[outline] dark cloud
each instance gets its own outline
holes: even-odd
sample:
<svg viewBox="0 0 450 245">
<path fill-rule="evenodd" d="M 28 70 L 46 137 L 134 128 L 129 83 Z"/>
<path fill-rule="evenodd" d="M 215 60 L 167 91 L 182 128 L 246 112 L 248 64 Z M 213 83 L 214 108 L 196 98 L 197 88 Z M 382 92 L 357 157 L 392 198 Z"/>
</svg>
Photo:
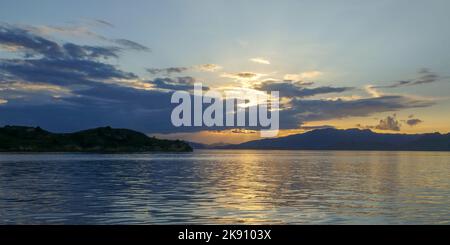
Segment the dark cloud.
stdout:
<svg viewBox="0 0 450 245">
<path fill-rule="evenodd" d="M 100 83 L 91 83 L 88 87 L 81 89 L 71 91 L 70 95 L 55 99 L 42 93 L 29 97 L 31 94 L 23 92 L 21 95 L 27 95 L 8 100 L 7 106 L 0 106 L 0 124 L 14 124 L 36 126 L 40 126 L 50 130 L 61 132 L 65 132 L 101 126 L 109 125 L 116 127 L 130 128 L 144 132 L 155 132 L 194 131 L 200 129 L 192 128 L 175 128 L 170 122 L 170 114 L 175 105 L 170 103 L 172 93 L 158 90 L 149 90 L 137 89 L 116 84 Z"/>
<path fill-rule="evenodd" d="M 418 73 L 418 77 L 414 79 L 398 81 L 390 85 L 379 86 L 375 86 L 372 88 L 395 88 L 403 86 L 409 86 L 432 83 L 440 80 L 441 78 L 439 75 L 433 72 L 428 69 L 424 68 L 425 69 L 421 69 Z"/>
<path fill-rule="evenodd" d="M 360 124 L 356 125 L 361 128 L 372 129 L 384 130 L 391 131 L 400 131 L 402 126 L 402 125 L 398 119 L 397 121 L 397 116 L 398 115 L 394 114 L 392 116 L 388 116 L 385 118 L 380 120 L 378 124 L 373 126 L 364 126 Z M 422 120 L 418 119 L 410 118 L 414 115 L 410 115 L 407 120 L 402 120 L 402 122 L 404 122 L 408 125 L 412 127 L 418 124 L 423 122 Z"/>
<path fill-rule="evenodd" d="M 73 105 L 78 105 L 85 106 L 94 105 L 112 110 L 115 108 L 119 110 L 129 110 L 133 111 L 134 109 L 149 110 L 161 110 L 168 109 L 170 104 L 170 99 L 171 93 L 154 90 L 145 90 L 122 86 L 114 84 L 97 84 L 97 85 L 88 89 L 79 90 L 75 92 L 78 96 L 69 97 L 64 99 L 65 101 L 72 102 Z"/>
<path fill-rule="evenodd" d="M 299 91 L 299 96 L 301 97 L 314 96 L 312 95 L 331 93 L 340 93 L 354 89 L 351 87 L 335 87 L 323 86 L 325 87 L 310 88 L 312 89 L 306 88 Z"/>
<path fill-rule="evenodd" d="M 231 78 L 237 80 L 254 80 L 259 78 L 263 76 L 265 76 L 265 74 L 261 74 L 253 72 L 239 72 L 237 73 L 226 73 L 222 74 L 222 77 Z"/>
<path fill-rule="evenodd" d="M 174 105 L 170 103 L 171 93 L 166 90 L 192 90 L 195 79 L 191 77 L 159 78 L 149 81 L 143 81 L 133 73 L 125 72 L 113 65 L 106 62 L 105 58 L 118 56 L 120 48 L 87 46 L 70 43 L 59 44 L 36 34 L 19 28 L 2 26 L 0 37 L 0 44 L 18 47 L 17 51 L 21 53 L 25 50 L 34 54 L 23 58 L 0 59 L 0 95 L 8 99 L 0 108 L 0 124 L 15 124 L 41 126 L 53 131 L 70 131 L 106 125 L 136 129 L 146 132 L 170 132 L 175 130 L 170 121 L 170 114 Z M 147 90 L 146 84 L 151 84 L 152 90 Z M 130 46 L 131 42 L 121 43 Z M 185 130 L 194 130 L 192 127 Z"/>
<path fill-rule="evenodd" d="M 107 26 L 113 28 L 114 26 L 113 24 L 107 21 L 100 19 L 95 19 L 94 22 L 99 24 L 102 25 Z"/>
<path fill-rule="evenodd" d="M 400 131 L 401 127 L 401 123 L 397 120 L 395 115 L 391 116 L 388 116 L 384 119 L 382 119 L 380 120 L 378 125 L 374 126 L 375 129 L 393 131 Z"/>
<path fill-rule="evenodd" d="M 116 47 L 102 47 L 96 46 L 78 45 L 71 43 L 67 43 L 62 46 L 62 47 L 65 53 L 69 58 L 76 59 L 80 59 L 105 58 L 105 59 L 113 57 L 118 59 L 118 53 L 120 49 Z M 63 57 L 59 57 L 57 58 L 61 58 Z"/>
<path fill-rule="evenodd" d="M 170 67 L 168 68 L 149 68 L 145 69 L 151 74 L 159 74 L 163 73 L 167 75 L 170 75 L 174 73 L 181 73 L 186 71 L 190 69 L 189 67 Z"/>
<path fill-rule="evenodd" d="M 291 102 L 292 106 L 292 109 L 281 111 L 280 124 L 284 124 L 286 128 L 291 128 L 295 125 L 303 122 L 339 119 L 350 117 L 363 117 L 382 112 L 392 112 L 404 109 L 427 107 L 433 105 L 435 102 L 420 100 L 398 95 L 394 96 L 385 96 L 370 98 L 351 100 L 311 100 L 295 99 Z"/>
<path fill-rule="evenodd" d="M 365 126 L 360 124 L 356 125 L 356 126 L 360 128 L 371 129 L 375 129 L 389 131 L 400 131 L 402 125 L 398 119 L 397 121 L 397 116 L 398 115 L 394 114 L 391 116 L 387 116 L 387 117 L 380 120 L 377 125 L 369 126 Z"/>
<path fill-rule="evenodd" d="M 194 87 L 195 79 L 192 77 L 178 77 L 176 78 L 157 78 L 148 82 L 155 85 L 155 87 L 162 89 L 175 90 L 192 90 Z"/>
<path fill-rule="evenodd" d="M 128 127 L 147 131 L 160 130 L 168 130 L 171 126 L 169 122 L 171 109 L 170 98 L 171 94 L 157 90 L 150 91 L 136 88 L 140 84 L 134 84 L 135 80 L 139 81 L 139 77 L 131 73 L 122 71 L 115 66 L 105 62 L 104 58 L 117 57 L 120 48 L 80 45 L 72 43 L 59 44 L 30 31 L 7 25 L 0 25 L 0 45 L 14 47 L 11 51 L 31 53 L 23 58 L 0 59 L 0 95 L 8 97 L 8 103 L 0 108 L 0 124 L 11 124 L 41 125 L 49 129 L 57 131 L 69 131 L 104 125 L 115 125 L 119 127 Z M 192 83 L 192 79 L 186 78 L 180 78 L 172 81 L 154 82 L 155 88 L 183 88 Z M 160 127 L 156 125 L 167 125 Z"/>
<path fill-rule="evenodd" d="M 339 93 L 347 91 L 354 89 L 350 87 L 330 87 L 328 86 L 312 88 L 304 88 L 304 84 L 287 81 L 280 82 L 276 81 L 265 81 L 260 84 L 253 87 L 258 90 L 265 91 L 280 91 L 280 97 L 289 97 L 287 98 L 296 97 L 308 97 L 320 94 L 335 93 Z"/>
<path fill-rule="evenodd" d="M 0 44 L 23 52 L 26 57 L 32 57 L 38 55 L 40 55 L 47 59 L 81 59 L 104 58 L 117 58 L 120 49 L 116 47 L 103 47 L 97 46 L 79 45 L 71 43 L 66 43 L 61 45 L 53 41 L 37 35 L 25 29 L 23 29 L 9 25 L 0 25 Z"/>
<path fill-rule="evenodd" d="M 38 55 L 40 55 L 48 59 L 83 59 L 102 58 L 106 59 L 111 58 L 118 58 L 118 54 L 124 49 L 142 51 L 150 51 L 149 48 L 136 42 L 125 39 L 110 39 L 85 30 L 90 36 L 94 36 L 106 41 L 113 42 L 119 46 L 99 46 L 79 45 L 72 43 L 67 43 L 61 44 L 38 35 L 41 29 L 34 27 L 21 28 L 16 26 L 2 24 L 4 25 L 0 25 L 0 45 L 8 47 L 11 49 L 16 49 L 23 52 L 26 57 L 32 57 Z M 69 32 L 70 29 L 59 27 L 48 27 L 46 28 L 58 32 Z M 77 32 L 80 30 L 76 29 L 72 32 Z"/>
<path fill-rule="evenodd" d="M 118 44 L 126 48 L 139 51 L 150 51 L 150 48 L 147 47 L 143 45 L 133 41 L 125 39 L 114 39 L 113 41 Z"/>
<path fill-rule="evenodd" d="M 41 105 L 28 104 L 27 106 L 1 106 L 0 111 L 1 115 L 0 120 L 1 125 L 10 124 L 36 126 L 40 126 L 50 130 L 61 132 L 66 132 L 101 126 L 109 125 L 115 127 L 135 129 L 144 132 L 171 132 L 177 130 L 170 124 L 170 118 L 171 108 L 165 107 L 164 104 L 156 100 L 159 97 L 152 97 L 148 94 L 147 103 L 161 106 L 161 108 L 150 109 L 143 107 L 132 107 L 133 103 L 120 102 L 112 103 L 110 102 L 101 104 L 95 99 L 96 104 L 89 103 L 91 98 L 84 98 L 81 103 L 66 104 L 56 103 Z M 170 96 L 164 98 L 161 102 L 170 101 Z"/>
<path fill-rule="evenodd" d="M 293 83 L 299 86 L 309 86 L 314 85 L 314 82 L 307 81 L 297 80 L 284 80 L 285 83 Z"/>
<path fill-rule="evenodd" d="M 197 65 L 196 68 L 201 69 L 199 70 L 204 71 L 213 72 L 221 69 L 222 67 L 216 64 L 204 64 L 200 65 Z"/>
<path fill-rule="evenodd" d="M 61 85 L 90 85 L 99 81 L 97 80 L 116 79 L 127 79 L 138 78 L 134 74 L 121 71 L 112 65 L 93 60 L 60 59 L 4 59 L 0 61 L 0 72 L 6 76 L 8 76 L 12 79 L 34 82 L 40 82 Z"/>
<path fill-rule="evenodd" d="M 238 72 L 240 73 L 236 73 L 235 75 L 242 78 L 253 78 L 257 76 L 258 76 L 258 74 L 250 72 Z"/>
<path fill-rule="evenodd" d="M 24 49 L 27 53 L 27 55 L 31 55 L 35 53 L 41 54 L 47 57 L 61 57 L 64 53 L 61 47 L 56 43 L 39 36 L 35 35 L 31 33 L 26 30 L 18 28 L 8 25 L 0 25 L 0 44 L 11 47 L 20 49 Z"/>
<path fill-rule="evenodd" d="M 221 69 L 221 66 L 214 64 L 201 64 L 201 65 L 182 67 L 178 67 L 158 68 L 147 68 L 146 71 L 153 75 L 160 74 L 164 74 L 169 76 L 173 74 L 181 73 L 185 72 L 189 70 L 197 70 L 209 72 L 213 72 L 217 70 Z"/>
<path fill-rule="evenodd" d="M 98 84 L 97 86 L 77 91 L 74 90 L 75 96 L 63 97 L 50 103 L 42 104 L 29 103 L 18 103 L 9 101 L 4 106 L 0 106 L 0 125 L 13 124 L 36 126 L 40 126 L 49 130 L 61 132 L 66 132 L 101 126 L 109 125 L 113 127 L 128 128 L 148 133 L 193 132 L 203 130 L 212 129 L 207 127 L 182 127 L 178 128 L 173 126 L 170 121 L 171 113 L 176 104 L 170 102 L 173 93 L 156 90 L 142 90 L 111 84 Z M 223 126 L 216 129 L 225 129 Z"/>
<path fill-rule="evenodd" d="M 422 120 L 418 119 L 410 119 L 406 120 L 406 123 L 410 126 L 415 126 L 423 122 Z"/>
<path fill-rule="evenodd" d="M 350 100 L 341 100 L 343 99 L 332 100 L 314 99 L 316 100 L 298 98 L 298 97 L 292 99 L 288 106 L 282 106 L 279 112 L 280 124 L 280 129 L 302 129 L 309 130 L 307 125 L 303 129 L 303 124 L 310 122 L 324 121 L 329 120 L 342 119 L 352 117 L 364 117 L 383 112 L 394 112 L 405 109 L 418 108 L 432 106 L 435 102 L 421 100 L 398 95 L 394 96 L 385 96 L 370 98 Z M 254 129 L 256 128 L 245 127 L 245 129 Z"/>
</svg>

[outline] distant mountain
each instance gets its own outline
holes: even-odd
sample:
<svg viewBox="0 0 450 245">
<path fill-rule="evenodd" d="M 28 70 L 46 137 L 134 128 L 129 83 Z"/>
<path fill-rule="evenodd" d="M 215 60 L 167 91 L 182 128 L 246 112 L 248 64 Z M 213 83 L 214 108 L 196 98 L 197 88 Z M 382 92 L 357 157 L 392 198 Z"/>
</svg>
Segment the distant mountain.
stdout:
<svg viewBox="0 0 450 245">
<path fill-rule="evenodd" d="M 222 143 L 206 144 L 195 142 L 189 142 L 189 141 L 187 142 L 192 148 L 197 149 L 215 149 L 225 146 L 229 145 L 226 143 Z"/>
<path fill-rule="evenodd" d="M 188 141 L 187 143 L 194 149 L 205 149 L 209 148 L 209 145 L 195 142 L 192 142 Z"/>
<path fill-rule="evenodd" d="M 376 133 L 369 130 L 352 129 L 342 130 L 331 128 L 319 129 L 300 134 L 292 135 L 285 137 L 257 140 L 234 145 L 230 145 L 219 147 L 223 149 L 288 149 L 311 150 L 394 150 L 417 151 L 423 150 L 426 151 L 450 151 L 450 134 L 431 133 L 427 134 L 386 134 Z"/>
<path fill-rule="evenodd" d="M 86 130 L 73 133 L 52 133 L 39 128 L 16 126 L 6 126 L 0 129 L 0 152 L 94 152 L 117 153 L 122 152 L 126 153 L 133 152 L 185 152 L 192 151 L 192 148 L 185 142 L 177 140 L 163 140 L 149 137 L 142 133 L 126 129 L 114 129 L 110 127 L 104 127 Z"/>
</svg>

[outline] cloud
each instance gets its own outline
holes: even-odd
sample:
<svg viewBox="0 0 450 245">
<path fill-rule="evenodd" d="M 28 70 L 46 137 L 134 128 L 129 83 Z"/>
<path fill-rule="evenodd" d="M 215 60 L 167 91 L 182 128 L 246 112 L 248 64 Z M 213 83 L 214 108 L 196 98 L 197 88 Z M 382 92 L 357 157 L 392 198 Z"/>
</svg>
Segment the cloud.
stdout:
<svg viewBox="0 0 450 245">
<path fill-rule="evenodd" d="M 393 116 L 388 116 L 385 118 L 380 120 L 377 125 L 369 126 L 364 126 L 360 124 L 356 125 L 361 128 L 371 129 L 375 129 L 389 131 L 400 131 L 402 126 L 402 125 L 398 119 L 397 121 L 397 115 L 395 114 L 391 115 Z"/>
<path fill-rule="evenodd" d="M 37 34 L 19 28 L 1 26 L 0 44 L 13 45 L 20 47 L 15 52 L 22 54 L 25 50 L 34 54 L 17 58 L 0 58 L 0 96 L 2 104 L 0 108 L 0 124 L 39 125 L 53 131 L 71 131 L 94 127 L 107 125 L 130 128 L 147 132 L 170 132 L 176 129 L 170 122 L 170 114 L 174 105 L 170 104 L 171 90 L 190 90 L 195 79 L 191 77 L 162 78 L 146 81 L 132 73 L 124 71 L 113 65 L 108 63 L 107 57 L 119 57 L 119 51 L 108 47 L 80 45 L 70 42 L 58 43 Z M 196 129 L 185 129 L 191 131 Z"/>
<path fill-rule="evenodd" d="M 233 80 L 244 81 L 252 81 L 260 79 L 262 77 L 266 76 L 266 74 L 251 72 L 239 72 L 237 73 L 225 73 L 221 75 L 221 77 L 235 79 Z"/>
<path fill-rule="evenodd" d="M 136 42 L 126 39 L 116 39 L 108 38 L 104 36 L 91 31 L 88 27 L 84 26 L 49 26 L 45 25 L 37 26 L 21 26 L 23 27 L 13 26 L 9 25 L 10 28 L 14 28 L 23 30 L 36 35 L 44 35 L 48 36 L 52 34 L 57 34 L 73 36 L 80 37 L 88 37 L 97 39 L 115 44 L 119 46 L 123 49 L 140 51 L 149 52 L 150 48 Z M 102 21 L 103 23 L 98 20 L 96 20 L 89 22 L 96 25 L 101 24 L 99 25 L 105 26 L 114 27 L 105 23 L 109 22 Z M 116 48 L 119 49 L 119 47 Z"/>
<path fill-rule="evenodd" d="M 179 77 L 175 78 L 157 78 L 148 82 L 152 84 L 157 88 L 161 89 L 174 90 L 192 90 L 194 86 L 195 80 L 195 78 L 191 77 Z"/>
<path fill-rule="evenodd" d="M 61 45 L 53 41 L 37 35 L 28 31 L 27 30 L 8 25 L 0 25 L 0 45 L 8 47 L 14 47 L 14 50 L 23 52 L 26 58 L 27 57 L 41 56 L 48 59 L 73 59 L 110 58 L 117 58 L 120 50 L 118 47 L 105 47 L 99 46 L 79 45 L 72 43 L 66 43 Z"/>
<path fill-rule="evenodd" d="M 181 73 L 186 71 L 190 69 L 189 67 L 171 67 L 167 68 L 148 68 L 146 69 L 149 73 L 154 75 L 155 74 L 165 73 L 166 75 L 170 75 L 174 73 Z"/>
<path fill-rule="evenodd" d="M 231 133 L 240 134 L 253 134 L 258 133 L 258 132 L 254 130 L 240 129 L 242 128 L 238 128 L 231 130 Z"/>
<path fill-rule="evenodd" d="M 107 40 L 108 39 L 90 30 L 89 29 L 88 27 L 84 26 L 58 26 L 46 25 L 32 26 L 28 25 L 24 26 L 17 26 L 16 24 L 15 28 L 19 28 L 35 34 L 37 35 L 44 36 L 49 36 L 53 34 L 57 34 L 69 36 L 84 37 L 88 37 L 95 38 L 103 40 Z"/>
<path fill-rule="evenodd" d="M 370 129 L 374 129 L 390 131 L 400 131 L 402 126 L 402 125 L 398 119 L 397 121 L 397 116 L 398 115 L 394 114 L 392 115 L 387 117 L 383 119 L 381 119 L 377 125 L 369 126 L 364 126 L 360 124 L 357 125 L 358 127 L 363 128 Z M 400 120 L 403 122 L 412 127 L 417 125 L 423 122 L 422 120 L 413 118 L 412 119 L 413 115 L 409 115 L 407 120 Z"/>
<path fill-rule="evenodd" d="M 266 64 L 266 65 L 270 64 L 270 61 L 264 58 L 258 57 L 254 58 L 251 58 L 250 61 L 261 64 Z"/>
<path fill-rule="evenodd" d="M 298 74 L 288 74 L 284 75 L 283 79 L 285 80 L 300 81 L 305 80 L 314 79 L 322 75 L 323 73 L 319 71 L 308 71 Z"/>
<path fill-rule="evenodd" d="M 367 93 L 373 97 L 377 98 L 382 96 L 382 93 L 375 88 L 375 87 L 371 85 L 366 85 L 368 86 L 364 86 L 366 87 L 364 88 Z"/>
<path fill-rule="evenodd" d="M 0 84 L 0 91 L 10 91 L 8 92 L 17 91 L 35 91 L 40 92 L 45 91 L 53 93 L 64 94 L 70 93 L 70 90 L 64 87 L 50 84 L 42 83 L 20 82 L 3 82 L 1 83 Z"/>
<path fill-rule="evenodd" d="M 291 102 L 291 109 L 281 111 L 280 114 L 284 116 L 285 123 L 291 127 L 294 122 L 300 123 L 304 122 L 330 120 L 335 119 L 341 119 L 351 117 L 362 117 L 369 116 L 376 113 L 387 112 L 393 112 L 405 109 L 428 107 L 434 105 L 433 101 L 424 100 L 398 95 L 391 95 L 389 96 L 385 96 L 370 98 L 366 98 L 347 101 L 345 100 L 315 100 L 293 99 Z M 283 124 L 283 119 L 280 119 L 280 123 Z"/>
<path fill-rule="evenodd" d="M 146 51 L 144 52 L 150 51 L 150 48 L 147 47 L 143 45 L 133 41 L 126 39 L 112 39 L 114 43 L 121 45 L 121 46 L 132 50 L 141 51 Z"/>
<path fill-rule="evenodd" d="M 378 122 L 380 123 L 373 128 L 377 129 L 382 130 L 396 131 L 400 131 L 401 125 L 401 123 L 396 119 L 396 115 L 395 114 L 391 116 L 388 116 L 384 119 L 382 119 Z"/>
<path fill-rule="evenodd" d="M 24 50 L 30 53 L 32 52 L 41 54 L 47 57 L 55 57 L 62 56 L 63 52 L 60 46 L 54 42 L 46 39 L 39 36 L 34 35 L 25 30 L 12 27 L 8 25 L 0 25 L 0 44 L 7 46 L 12 46 L 16 50 Z"/>
<path fill-rule="evenodd" d="M 390 85 L 376 86 L 372 87 L 375 88 L 396 88 L 404 86 L 411 86 L 416 85 L 427 84 L 435 82 L 440 80 L 442 78 L 437 74 L 435 73 L 430 71 L 429 69 L 423 68 L 418 73 L 417 78 L 413 79 L 407 80 L 398 81 Z"/>
<path fill-rule="evenodd" d="M 0 97 L 1 97 L 8 101 L 8 106 L 26 106 L 31 104 L 35 105 L 55 103 L 66 97 L 74 96 L 73 95 L 70 90 L 56 86 L 45 84 L 35 84 L 31 83 L 15 82 L 17 83 L 5 84 L 0 84 Z"/>
<path fill-rule="evenodd" d="M 265 81 L 260 84 L 255 85 L 254 88 L 258 90 L 265 91 L 280 91 L 280 97 L 289 97 L 287 98 L 296 97 L 308 97 L 321 94 L 334 93 L 339 93 L 347 91 L 354 89 L 350 87 L 331 87 L 327 86 L 312 88 L 304 88 L 302 83 L 287 81 Z"/>
<path fill-rule="evenodd" d="M 114 26 L 113 24 L 107 21 L 100 19 L 95 19 L 94 18 L 93 23 L 109 27 L 113 28 Z"/>
<path fill-rule="evenodd" d="M 336 87 L 322 86 L 324 87 L 310 88 L 304 88 L 297 91 L 296 92 L 294 95 L 295 95 L 298 97 L 305 97 L 312 96 L 320 94 L 335 93 L 339 93 L 347 91 L 354 89 L 350 87 Z"/>
<path fill-rule="evenodd" d="M 200 70 L 210 72 L 214 72 L 218 70 L 222 69 L 222 67 L 216 64 L 203 64 L 201 65 L 197 65 L 196 68 L 198 68 Z"/>
<path fill-rule="evenodd" d="M 0 72 L 14 80 L 47 83 L 59 85 L 73 86 L 78 85 L 91 85 L 102 81 L 114 79 L 132 79 L 138 77 L 132 73 L 123 72 L 112 65 L 93 60 L 81 59 L 18 59 L 0 60 Z"/>
<path fill-rule="evenodd" d="M 413 127 L 411 126 L 415 126 L 423 122 L 422 120 L 418 119 L 410 119 L 406 120 L 406 122 L 409 126 Z"/>
<path fill-rule="evenodd" d="M 158 74 L 173 75 L 171 74 L 182 73 L 191 70 L 197 70 L 209 72 L 213 72 L 222 68 L 218 65 L 214 64 L 201 64 L 203 65 L 199 65 L 187 67 L 178 67 L 158 68 L 147 68 L 146 71 L 153 75 Z"/>
<path fill-rule="evenodd" d="M 76 59 L 83 59 L 98 58 L 102 58 L 106 59 L 111 57 L 118 58 L 118 53 L 120 49 L 116 47 L 102 47 L 96 46 L 78 45 L 71 43 L 67 43 L 62 46 L 63 53 L 64 52 L 69 58 Z M 55 57 L 58 58 L 64 58 L 62 57 Z"/>
<path fill-rule="evenodd" d="M 235 76 L 242 78 L 254 78 L 258 76 L 258 74 L 257 73 L 249 72 L 239 72 L 241 73 L 236 73 Z"/>
</svg>

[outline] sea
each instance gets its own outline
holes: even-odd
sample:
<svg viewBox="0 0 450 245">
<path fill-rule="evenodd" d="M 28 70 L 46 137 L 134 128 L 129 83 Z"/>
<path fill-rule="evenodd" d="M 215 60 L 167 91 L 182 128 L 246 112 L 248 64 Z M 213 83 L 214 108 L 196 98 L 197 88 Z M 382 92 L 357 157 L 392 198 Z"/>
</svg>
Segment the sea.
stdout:
<svg viewBox="0 0 450 245">
<path fill-rule="evenodd" d="M 196 150 L 190 153 L 120 154 L 70 154 L 60 153 L 22 154 L 0 153 L 0 224 L 450 224 L 450 152 L 345 151 L 294 151 L 262 150 Z"/>
</svg>

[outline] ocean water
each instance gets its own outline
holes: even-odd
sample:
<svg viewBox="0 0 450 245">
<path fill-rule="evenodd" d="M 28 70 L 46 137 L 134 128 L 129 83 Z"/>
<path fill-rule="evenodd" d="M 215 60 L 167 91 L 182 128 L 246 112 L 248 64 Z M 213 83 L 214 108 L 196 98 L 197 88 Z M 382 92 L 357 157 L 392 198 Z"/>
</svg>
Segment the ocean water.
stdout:
<svg viewBox="0 0 450 245">
<path fill-rule="evenodd" d="M 163 154 L 0 154 L 0 224 L 450 224 L 450 152 L 387 152 L 353 151 L 286 151 L 232 150 L 198 150 L 192 153 Z"/>
</svg>

